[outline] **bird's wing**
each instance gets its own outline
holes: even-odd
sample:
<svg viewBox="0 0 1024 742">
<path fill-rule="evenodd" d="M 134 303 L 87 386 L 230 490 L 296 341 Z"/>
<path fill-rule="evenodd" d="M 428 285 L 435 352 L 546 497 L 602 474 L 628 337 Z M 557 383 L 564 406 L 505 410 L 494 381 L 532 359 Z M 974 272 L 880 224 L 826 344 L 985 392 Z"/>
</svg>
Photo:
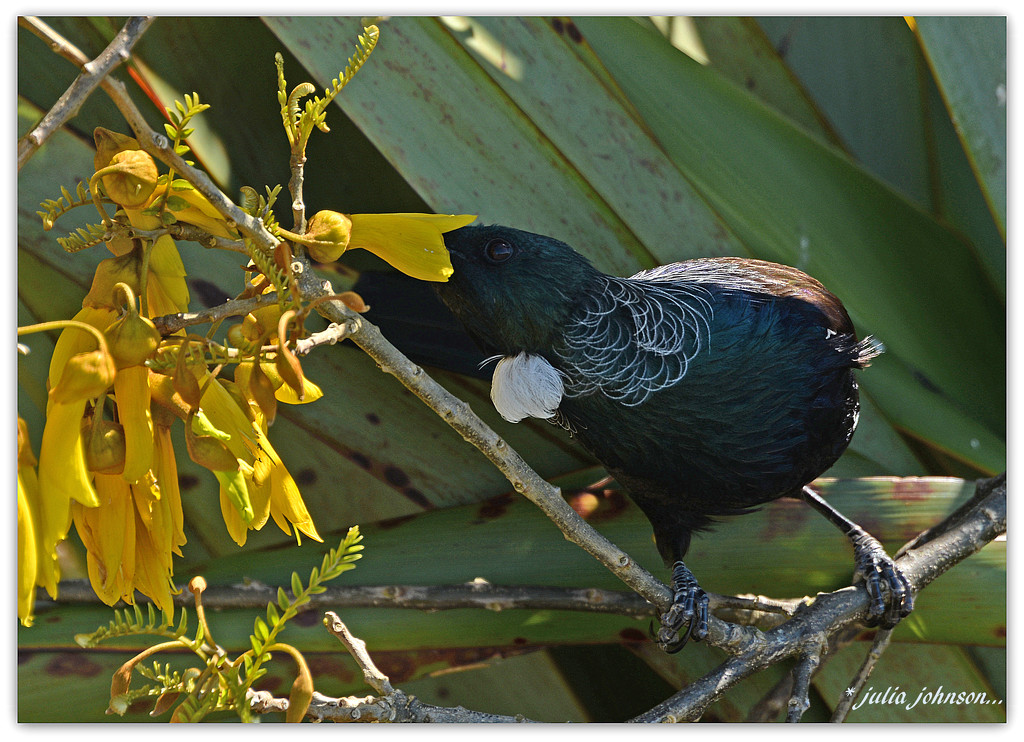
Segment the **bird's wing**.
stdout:
<svg viewBox="0 0 1024 742">
<path fill-rule="evenodd" d="M 823 316 L 826 327 L 836 333 L 854 333 L 853 325 L 841 301 L 814 278 L 793 267 L 760 260 L 729 257 L 690 260 L 650 269 L 634 275 L 630 280 L 660 284 L 691 283 L 721 292 L 743 292 L 749 300 L 756 301 L 760 299 L 766 301 L 783 298 L 796 298 L 813 305 Z"/>
<path fill-rule="evenodd" d="M 682 262 L 647 270 L 628 278 L 601 277 L 599 289 L 583 298 L 563 331 L 561 344 L 554 350 L 567 377 L 566 396 L 582 396 L 598 392 L 627 406 L 642 405 L 653 393 L 673 386 L 683 379 L 692 363 L 704 349 L 709 347 L 716 306 L 737 297 L 749 305 L 797 298 L 805 303 L 809 315 L 828 337 L 836 336 L 836 345 L 856 345 L 852 324 L 842 304 L 816 280 L 796 269 L 762 261 L 728 258 L 709 258 Z M 866 365 L 873 350 L 859 345 L 849 353 L 858 365 Z M 858 353 L 865 356 L 860 364 Z"/>
<path fill-rule="evenodd" d="M 555 350 L 567 372 L 566 395 L 577 396 L 598 392 L 627 406 L 641 405 L 653 392 L 675 385 L 684 376 L 690 363 L 707 343 L 713 314 L 712 294 L 703 286 L 672 281 L 650 281 L 601 277 L 601 290 L 590 293 L 581 303 L 564 329 L 561 343 Z"/>
</svg>

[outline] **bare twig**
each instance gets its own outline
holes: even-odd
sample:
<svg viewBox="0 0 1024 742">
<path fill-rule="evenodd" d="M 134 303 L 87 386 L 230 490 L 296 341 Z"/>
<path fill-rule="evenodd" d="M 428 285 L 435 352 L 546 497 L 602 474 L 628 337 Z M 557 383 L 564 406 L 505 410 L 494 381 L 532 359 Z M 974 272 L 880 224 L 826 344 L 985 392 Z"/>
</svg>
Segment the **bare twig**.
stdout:
<svg viewBox="0 0 1024 742">
<path fill-rule="evenodd" d="M 892 629 L 880 629 L 876 634 L 871 647 L 856 675 L 838 702 L 830 719 L 833 722 L 844 722 L 854 702 L 861 691 L 891 640 Z"/>
<path fill-rule="evenodd" d="M 810 682 L 813 675 L 819 666 L 823 655 L 827 648 L 827 640 L 822 634 L 808 638 L 806 649 L 799 654 L 797 663 L 792 672 L 792 690 L 789 701 L 786 722 L 791 723 L 799 722 L 803 714 L 810 706 L 809 696 Z"/>
<path fill-rule="evenodd" d="M 395 608 L 436 611 L 472 608 L 495 611 L 510 610 L 559 610 L 609 614 L 641 619 L 658 616 L 657 609 L 635 593 L 588 588 L 568 588 L 544 586 L 497 586 L 483 581 L 452 585 L 397 585 L 327 586 L 323 593 L 312 596 L 303 610 L 325 610 L 329 608 Z M 724 596 L 709 594 L 711 609 L 728 616 L 730 620 L 765 629 L 772 628 L 793 614 L 800 601 L 777 601 L 762 597 Z M 213 610 L 242 609 L 261 609 L 276 599 L 277 587 L 268 585 L 248 584 L 238 586 L 208 585 L 203 595 L 204 605 Z M 95 604 L 99 601 L 87 580 L 62 580 L 58 604 Z M 175 605 L 191 606 L 191 597 L 183 591 L 174 597 Z M 48 599 L 40 595 L 39 606 L 45 606 Z"/>
<path fill-rule="evenodd" d="M 75 61 L 84 70 L 31 131 L 18 141 L 18 170 L 22 167 L 51 135 L 78 113 L 83 103 L 96 88 L 104 84 L 112 70 L 128 59 L 131 49 L 153 21 L 153 17 L 132 17 L 99 56 L 94 61 L 89 61 L 69 44 L 39 19 L 34 17 L 19 18 L 19 23 L 28 28 L 59 50 L 65 51 L 62 55 Z"/>
<path fill-rule="evenodd" d="M 295 354 L 301 356 L 307 354 L 317 347 L 323 345 L 333 345 L 349 336 L 354 328 L 350 322 L 338 323 L 332 322 L 328 327 L 319 332 L 313 333 L 306 337 L 296 341 L 294 350 Z"/>
<path fill-rule="evenodd" d="M 388 677 L 378 669 L 367 651 L 365 642 L 352 634 L 348 628 L 332 610 L 325 613 L 324 624 L 333 635 L 341 641 L 362 671 L 366 682 L 380 694 L 386 695 L 395 692 Z"/>
<path fill-rule="evenodd" d="M 522 723 L 531 721 L 521 716 L 509 716 L 479 712 L 459 707 L 440 707 L 424 703 L 400 690 L 396 691 L 384 699 L 371 696 L 332 698 L 314 691 L 306 716 L 316 721 L 355 722 L 434 723 Z M 249 691 L 250 709 L 255 713 L 278 712 L 285 713 L 288 708 L 288 699 L 275 697 L 267 691 Z"/>
<path fill-rule="evenodd" d="M 237 299 L 228 301 L 218 306 L 194 312 L 179 313 L 153 318 L 154 325 L 163 336 L 191 326 L 213 322 L 232 316 L 243 316 L 257 309 L 277 303 L 276 293 L 269 293 L 245 299 Z"/>
<path fill-rule="evenodd" d="M 493 722 L 498 723 L 526 721 L 522 718 L 482 713 L 458 707 L 450 708 L 424 704 L 400 690 L 393 688 L 387 676 L 379 670 L 367 651 L 365 642 L 353 635 L 336 613 L 329 611 L 324 616 L 324 625 L 343 644 L 362 671 L 366 681 L 380 696 L 331 698 L 315 692 L 306 715 L 320 721 L 359 722 L 453 722 L 470 723 Z M 276 698 L 267 692 L 251 692 L 249 696 L 251 710 L 257 713 L 272 711 L 287 712 L 288 699 Z"/>
</svg>

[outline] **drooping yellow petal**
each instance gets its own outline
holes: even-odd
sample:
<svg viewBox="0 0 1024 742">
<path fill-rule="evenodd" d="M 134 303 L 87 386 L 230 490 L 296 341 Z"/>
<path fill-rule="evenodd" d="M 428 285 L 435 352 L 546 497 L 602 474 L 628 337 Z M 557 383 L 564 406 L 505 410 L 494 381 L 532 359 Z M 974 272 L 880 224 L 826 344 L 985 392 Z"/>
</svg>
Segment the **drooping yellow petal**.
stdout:
<svg viewBox="0 0 1024 742">
<path fill-rule="evenodd" d="M 121 369 L 115 378 L 114 391 L 120 421 L 123 427 L 125 440 L 125 460 L 123 473 L 124 479 L 130 483 L 138 482 L 152 467 L 154 441 L 153 422 L 150 409 L 150 389 L 148 383 L 148 367 L 139 365 Z"/>
<path fill-rule="evenodd" d="M 274 364 L 270 363 L 261 363 L 260 366 L 273 385 L 275 398 L 280 402 L 287 404 L 307 404 L 315 401 L 323 397 L 323 389 L 303 375 L 303 386 L 304 392 L 303 399 L 299 399 L 297 393 L 281 379 Z M 250 360 L 237 364 L 235 371 L 234 380 L 239 389 L 248 390 L 254 363 Z"/>
<path fill-rule="evenodd" d="M 420 280 L 446 282 L 454 271 L 442 237 L 443 233 L 469 224 L 477 218 L 470 215 L 437 215 L 400 213 L 396 214 L 351 214 L 352 232 L 348 249 L 361 248 L 370 251 L 404 273 Z"/>
<path fill-rule="evenodd" d="M 155 428 L 154 464 L 153 469 L 160 491 L 160 500 L 170 522 L 171 538 L 170 543 L 172 552 L 181 557 L 180 547 L 187 542 L 183 529 L 183 516 L 174 449 L 169 426 L 157 424 Z"/>
<path fill-rule="evenodd" d="M 214 472 L 220 485 L 219 494 L 219 502 L 223 520 L 230 536 L 240 547 L 245 545 L 247 538 L 248 525 L 243 519 L 234 503 L 238 498 L 238 492 L 231 492 L 231 488 L 245 487 L 244 481 L 239 481 L 241 476 L 238 472 L 232 473 L 230 477 L 227 472 Z"/>
<path fill-rule="evenodd" d="M 153 299 L 148 299 L 150 316 L 160 316 L 188 310 L 190 295 L 185 279 L 186 273 L 175 242 L 169 235 L 163 235 L 156 240 L 151 250 L 149 262 L 150 279 L 146 290 L 151 290 L 154 283 L 159 284 L 160 290 L 175 309 L 171 311 L 164 311 L 166 306 L 153 307 Z M 155 311 L 163 311 L 156 315 Z"/>
<path fill-rule="evenodd" d="M 250 501 L 244 473 L 241 469 L 233 471 L 213 471 L 220 485 L 220 495 L 227 498 L 228 502 L 233 506 L 243 524 L 247 527 L 253 522 L 254 512 Z"/>
<path fill-rule="evenodd" d="M 151 599 L 158 609 L 165 611 L 172 609 L 172 593 L 174 592 L 170 567 L 165 564 L 163 556 L 153 538 L 154 534 L 143 526 L 140 515 L 137 510 L 135 515 L 137 519 L 135 531 L 135 564 L 134 587 Z"/>
<path fill-rule="evenodd" d="M 100 503 L 98 507 L 87 508 L 76 505 L 73 509 L 75 526 L 87 549 L 87 565 L 91 584 L 98 597 L 110 606 L 120 599 L 133 603 L 135 567 L 136 518 L 134 501 L 129 485 L 120 475 L 96 474 L 96 488 Z"/>
<path fill-rule="evenodd" d="M 271 513 L 275 521 L 285 533 L 290 533 L 277 514 L 281 515 L 294 525 L 297 530 L 317 541 L 323 541 L 320 536 L 302 498 L 297 485 L 276 454 L 272 454 L 275 465 L 272 469 L 270 478 L 271 494 Z"/>
<path fill-rule="evenodd" d="M 69 359 L 78 354 L 96 349 L 98 340 L 90 333 L 74 327 L 70 327 L 63 330 L 56 343 L 51 358 L 48 375 L 48 383 L 50 388 L 56 386 Z M 92 307 L 82 308 L 72 319 L 90 325 L 102 331 L 107 327 L 117 318 L 118 314 L 115 310 L 105 307 L 96 308 Z"/>
<path fill-rule="evenodd" d="M 17 481 L 17 493 L 18 515 L 17 521 L 18 535 L 18 618 L 24 626 L 32 626 L 38 570 L 38 552 L 32 504 L 28 490 L 37 484 L 30 479 L 34 479 L 34 470 L 30 467 L 19 467 Z"/>
<path fill-rule="evenodd" d="M 66 404 L 51 404 L 44 428 L 39 458 L 39 476 L 43 538 L 48 549 L 55 546 L 67 532 L 69 503 L 74 499 L 88 507 L 95 507 L 99 502 L 91 481 L 91 474 L 86 467 L 83 443 L 81 439 L 81 423 L 86 403 L 83 398 Z"/>
<path fill-rule="evenodd" d="M 19 589 L 19 617 L 25 625 L 29 625 L 35 596 L 35 586 L 44 586 L 52 597 L 56 598 L 60 574 L 56 553 L 46 551 L 42 541 L 39 485 L 36 467 L 38 463 L 31 448 L 27 426 L 23 419 L 18 417 L 18 477 Z M 31 575 L 33 582 L 26 588 L 21 580 L 26 580 Z"/>
<path fill-rule="evenodd" d="M 269 479 L 257 483 L 254 469 L 254 474 L 246 478 L 250 501 L 253 509 L 253 518 L 249 528 L 255 530 L 260 530 L 270 518 L 271 508 L 271 485 Z"/>
</svg>

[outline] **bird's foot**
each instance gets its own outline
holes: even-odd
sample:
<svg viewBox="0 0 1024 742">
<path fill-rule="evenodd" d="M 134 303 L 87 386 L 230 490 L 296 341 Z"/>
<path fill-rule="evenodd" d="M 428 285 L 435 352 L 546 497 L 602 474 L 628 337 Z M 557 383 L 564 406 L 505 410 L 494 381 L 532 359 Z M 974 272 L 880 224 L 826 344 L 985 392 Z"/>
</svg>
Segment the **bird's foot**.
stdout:
<svg viewBox="0 0 1024 742">
<path fill-rule="evenodd" d="M 708 632 L 708 614 L 709 598 L 697 582 L 695 577 L 682 561 L 677 561 L 674 566 L 672 575 L 673 603 L 660 619 L 661 627 L 657 635 L 657 641 L 660 648 L 668 653 L 678 652 L 691 637 L 698 642 L 706 637 Z M 685 626 L 685 633 L 681 633 Z"/>
<path fill-rule="evenodd" d="M 850 537 L 854 547 L 856 572 L 864 579 L 870 602 L 867 625 L 890 629 L 896 626 L 901 619 L 909 615 L 913 609 L 914 600 L 913 591 L 908 581 L 882 546 L 875 538 L 861 529 L 857 529 Z"/>
</svg>

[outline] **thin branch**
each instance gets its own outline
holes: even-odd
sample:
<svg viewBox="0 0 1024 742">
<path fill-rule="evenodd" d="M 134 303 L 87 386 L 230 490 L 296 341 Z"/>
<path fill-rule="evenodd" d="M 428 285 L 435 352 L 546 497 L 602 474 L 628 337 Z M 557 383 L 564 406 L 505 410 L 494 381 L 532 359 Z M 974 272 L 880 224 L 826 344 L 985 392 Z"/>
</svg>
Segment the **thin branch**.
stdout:
<svg viewBox="0 0 1024 742">
<path fill-rule="evenodd" d="M 392 687 L 388 677 L 378 668 L 370 656 L 363 641 L 353 635 L 336 613 L 329 611 L 324 616 L 324 625 L 345 647 L 362 671 L 365 681 L 381 696 L 331 698 L 315 692 L 306 714 L 319 721 L 406 722 L 450 722 L 473 723 L 489 722 L 498 723 L 526 721 L 520 717 L 511 717 L 471 711 L 460 707 L 451 708 L 427 705 Z M 288 703 L 286 699 L 276 698 L 266 692 L 253 693 L 249 697 L 251 710 L 255 712 L 287 711 Z"/>
<path fill-rule="evenodd" d="M 22 167 L 51 135 L 77 114 L 85 101 L 97 87 L 105 84 L 111 71 L 129 58 L 131 49 L 153 21 L 154 17 L 131 17 L 102 53 L 94 60 L 90 62 L 76 49 L 39 19 L 31 16 L 19 18 L 19 24 L 28 28 L 55 47 L 62 55 L 75 61 L 83 71 L 31 131 L 18 141 L 18 170 Z"/>
<path fill-rule="evenodd" d="M 809 694 L 811 678 L 820 665 L 824 653 L 827 649 L 827 641 L 823 635 L 817 635 L 810 638 L 806 649 L 799 654 L 798 661 L 792 672 L 792 690 L 788 704 L 786 723 L 798 723 L 803 714 L 810 706 Z"/>
<path fill-rule="evenodd" d="M 243 316 L 257 309 L 275 304 L 277 300 L 277 293 L 268 293 L 254 297 L 230 300 L 218 306 L 194 312 L 177 313 L 154 318 L 153 322 L 159 332 L 163 335 L 167 335 L 190 326 L 214 322 L 232 316 Z"/>
<path fill-rule="evenodd" d="M 659 611 L 648 602 L 633 592 L 605 590 L 594 588 L 568 588 L 544 586 L 497 586 L 483 581 L 452 585 L 395 585 L 327 586 L 323 593 L 312 596 L 302 611 L 350 608 L 395 608 L 436 611 L 473 608 L 493 611 L 512 610 L 559 610 L 620 615 L 638 619 L 656 617 Z M 774 627 L 793 614 L 801 600 L 778 601 L 762 597 L 725 596 L 709 594 L 711 608 L 730 620 L 766 629 Z M 267 603 L 276 600 L 277 587 L 268 585 L 248 584 L 244 586 L 208 585 L 203 594 L 203 604 L 212 610 L 245 609 L 263 609 Z M 87 580 L 61 581 L 58 604 L 98 604 L 98 599 Z M 191 597 L 184 591 L 173 598 L 177 606 L 191 606 Z M 48 603 L 42 595 L 38 601 L 41 608 Z"/>
<path fill-rule="evenodd" d="M 830 719 L 831 722 L 841 723 L 845 720 L 854 703 L 891 640 L 892 634 L 892 629 L 880 629 L 876 634 L 871 647 L 865 659 L 851 683 L 844 692 L 836 706 Z"/>
<path fill-rule="evenodd" d="M 316 721 L 349 722 L 436 723 L 530 723 L 528 719 L 521 716 L 510 716 L 473 711 L 460 707 L 440 707 L 425 703 L 397 689 L 393 694 L 385 698 L 378 698 L 373 696 L 332 698 L 314 691 L 306 716 Z M 286 713 L 289 706 L 288 699 L 275 697 L 267 691 L 249 691 L 250 709 L 255 713 L 277 712 Z"/>
<path fill-rule="evenodd" d="M 345 647 L 362 671 L 366 682 L 380 694 L 392 694 L 394 690 L 387 675 L 380 671 L 375 664 L 367 651 L 365 642 L 352 634 L 348 628 L 333 611 L 328 611 L 324 618 L 324 623 L 327 628 Z"/>
<path fill-rule="evenodd" d="M 294 351 L 296 355 L 301 356 L 306 355 L 315 348 L 324 345 L 333 345 L 343 340 L 349 336 L 354 328 L 349 322 L 339 323 L 332 322 L 327 328 L 296 341 Z"/>
</svg>

